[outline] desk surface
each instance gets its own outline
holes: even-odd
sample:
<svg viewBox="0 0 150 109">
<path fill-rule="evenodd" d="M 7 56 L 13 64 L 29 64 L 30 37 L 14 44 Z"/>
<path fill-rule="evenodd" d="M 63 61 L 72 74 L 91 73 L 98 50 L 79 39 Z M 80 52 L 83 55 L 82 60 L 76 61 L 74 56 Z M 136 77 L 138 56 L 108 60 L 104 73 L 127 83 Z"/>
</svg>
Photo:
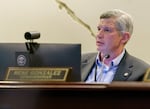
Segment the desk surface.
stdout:
<svg viewBox="0 0 150 109">
<path fill-rule="evenodd" d="M 32 88 L 37 89 L 35 88 L 47 89 L 51 90 L 56 89 L 60 90 L 63 89 L 70 89 L 79 90 L 77 89 L 88 90 L 116 90 L 120 89 L 118 90 L 135 90 L 135 91 L 139 90 L 144 91 L 149 90 L 150 92 L 150 82 L 113 82 L 110 84 L 91 83 L 77 82 L 48 82 L 32 81 L 0 81 L 0 88 L 10 88 L 8 89 L 15 88 Z"/>
<path fill-rule="evenodd" d="M 142 82 L 114 82 L 110 84 L 90 84 L 79 82 L 72 83 L 68 82 L 28 82 L 6 81 L 0 81 L 0 109 L 58 109 L 62 108 L 63 109 L 84 109 L 82 108 L 91 109 L 99 109 L 99 107 L 106 109 L 150 109 L 150 83 Z"/>
</svg>

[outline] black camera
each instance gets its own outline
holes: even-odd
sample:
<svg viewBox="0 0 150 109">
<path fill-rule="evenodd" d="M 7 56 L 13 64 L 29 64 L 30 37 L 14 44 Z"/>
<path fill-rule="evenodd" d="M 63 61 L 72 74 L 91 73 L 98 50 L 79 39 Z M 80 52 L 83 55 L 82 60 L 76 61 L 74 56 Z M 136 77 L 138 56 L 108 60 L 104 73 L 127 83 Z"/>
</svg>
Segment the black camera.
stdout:
<svg viewBox="0 0 150 109">
<path fill-rule="evenodd" d="M 40 33 L 38 32 L 33 31 L 31 32 L 26 32 L 24 35 L 25 39 L 30 40 L 36 39 L 40 38 Z"/>
</svg>

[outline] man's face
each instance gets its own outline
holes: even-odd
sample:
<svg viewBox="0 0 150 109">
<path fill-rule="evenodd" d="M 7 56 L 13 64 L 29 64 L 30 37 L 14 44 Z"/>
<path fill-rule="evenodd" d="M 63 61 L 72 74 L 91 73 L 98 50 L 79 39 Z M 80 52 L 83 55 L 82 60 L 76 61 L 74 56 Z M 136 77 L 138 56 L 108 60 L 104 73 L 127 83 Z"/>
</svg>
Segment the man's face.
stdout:
<svg viewBox="0 0 150 109">
<path fill-rule="evenodd" d="M 120 33 L 116 28 L 115 21 L 116 20 L 112 18 L 108 18 L 106 19 L 100 19 L 100 21 L 98 27 L 97 26 L 98 30 L 96 40 L 97 50 L 105 54 L 107 53 L 111 53 L 110 54 L 114 52 L 116 52 L 121 49 L 122 49 L 122 48 L 124 44 L 122 43 L 122 39 L 123 35 L 122 37 Z"/>
</svg>

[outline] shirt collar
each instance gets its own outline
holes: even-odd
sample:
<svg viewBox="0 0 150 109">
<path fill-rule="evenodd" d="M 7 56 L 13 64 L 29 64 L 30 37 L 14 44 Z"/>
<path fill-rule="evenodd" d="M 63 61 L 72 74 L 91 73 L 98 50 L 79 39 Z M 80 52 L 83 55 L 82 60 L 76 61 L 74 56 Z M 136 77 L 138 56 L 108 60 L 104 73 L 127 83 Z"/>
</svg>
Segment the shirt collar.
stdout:
<svg viewBox="0 0 150 109">
<path fill-rule="evenodd" d="M 124 49 L 121 54 L 114 59 L 112 60 L 110 68 L 111 67 L 118 66 L 118 65 L 123 57 L 125 53 L 125 49 Z M 102 63 L 99 58 L 99 56 L 100 52 L 98 52 L 96 59 L 96 64 L 99 66 L 103 65 L 102 64 Z"/>
<path fill-rule="evenodd" d="M 113 61 L 113 66 L 118 66 L 118 65 L 123 57 L 125 53 L 125 49 L 124 49 L 121 54 L 111 61 Z"/>
</svg>

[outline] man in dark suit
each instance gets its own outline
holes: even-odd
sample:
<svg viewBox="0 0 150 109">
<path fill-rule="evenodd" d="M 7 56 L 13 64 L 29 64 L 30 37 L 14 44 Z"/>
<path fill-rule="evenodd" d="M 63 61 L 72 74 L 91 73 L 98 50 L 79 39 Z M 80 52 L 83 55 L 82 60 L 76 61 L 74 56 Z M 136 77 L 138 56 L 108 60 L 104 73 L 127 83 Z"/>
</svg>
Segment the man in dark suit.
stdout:
<svg viewBox="0 0 150 109">
<path fill-rule="evenodd" d="M 125 46 L 131 37 L 133 30 L 133 26 L 132 19 L 130 15 L 123 11 L 118 9 L 114 9 L 103 13 L 100 17 L 100 21 L 97 28 L 98 32 L 96 38 L 96 42 L 98 53 L 91 53 L 83 54 L 82 59 L 82 64 L 81 68 L 82 76 L 82 81 L 84 81 L 88 83 L 98 82 L 103 83 L 110 83 L 113 81 L 142 81 L 144 75 L 146 71 L 150 66 L 150 65 L 142 60 L 130 55 L 125 48 Z"/>
</svg>

